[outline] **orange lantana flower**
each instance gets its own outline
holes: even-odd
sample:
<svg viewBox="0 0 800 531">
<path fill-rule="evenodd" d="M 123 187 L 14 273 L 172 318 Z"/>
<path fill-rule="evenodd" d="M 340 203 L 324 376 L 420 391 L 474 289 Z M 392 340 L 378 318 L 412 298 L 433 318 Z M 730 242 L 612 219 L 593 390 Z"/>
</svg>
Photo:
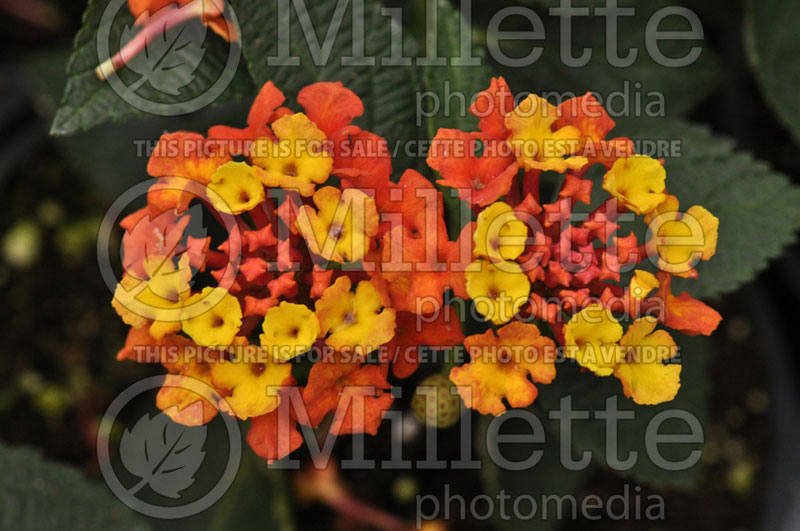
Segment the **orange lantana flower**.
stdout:
<svg viewBox="0 0 800 531">
<path fill-rule="evenodd" d="M 310 371 L 307 385 L 303 391 L 303 399 L 306 405 L 311 425 L 317 427 L 329 412 L 336 412 L 339 405 L 349 403 L 343 415 L 339 413 L 332 421 L 330 432 L 335 435 L 364 432 L 375 435 L 384 413 L 393 403 L 393 395 L 384 391 L 391 387 L 382 374 L 378 365 L 364 365 L 356 361 L 344 361 L 335 356 L 317 362 Z"/>
<path fill-rule="evenodd" d="M 193 199 L 205 199 L 204 186 L 211 182 L 212 176 L 220 166 L 232 160 L 230 155 L 219 144 L 196 133 L 178 132 L 163 134 L 160 139 L 148 162 L 147 173 L 158 180 L 148 193 L 148 205 L 152 211 L 157 212 L 176 209 L 180 212 L 186 210 Z"/>
<path fill-rule="evenodd" d="M 431 317 L 419 316 L 409 312 L 398 312 L 396 319 L 397 324 L 394 338 L 386 346 L 387 357 L 386 361 L 391 362 L 392 372 L 397 378 L 406 378 L 417 371 L 420 361 L 420 350 L 425 349 L 429 352 L 435 348 L 455 347 L 461 345 L 464 340 L 460 320 L 454 315 L 450 315 L 446 309 L 442 309 Z"/>
<path fill-rule="evenodd" d="M 450 373 L 450 379 L 458 386 L 458 390 L 466 405 L 484 414 L 499 415 L 506 410 L 504 398 L 512 408 L 529 406 L 539 393 L 534 383 L 549 383 L 555 378 L 556 370 L 554 365 L 556 354 L 554 340 L 542 335 L 536 325 L 514 322 L 500 328 L 495 336 L 494 330 L 488 330 L 484 333 L 467 337 L 464 344 L 472 360 L 465 365 L 453 368 Z"/>
<path fill-rule="evenodd" d="M 715 310 L 706 304 L 694 298 L 689 293 L 684 292 L 677 296 L 671 294 L 671 277 L 669 273 L 661 272 L 657 274 L 660 285 L 656 295 L 664 304 L 664 313 L 660 318 L 667 327 L 675 329 L 687 335 L 710 335 L 717 327 L 722 319 L 721 315 Z"/>
<path fill-rule="evenodd" d="M 477 135 L 453 129 L 439 129 L 431 144 L 427 162 L 429 166 L 439 172 L 441 178 L 437 183 L 458 190 L 459 198 L 473 204 L 484 206 L 489 204 L 509 192 L 513 178 L 517 175 L 519 168 L 509 150 L 501 150 L 496 142 L 488 144 L 481 156 L 475 155 L 479 139 Z"/>
</svg>

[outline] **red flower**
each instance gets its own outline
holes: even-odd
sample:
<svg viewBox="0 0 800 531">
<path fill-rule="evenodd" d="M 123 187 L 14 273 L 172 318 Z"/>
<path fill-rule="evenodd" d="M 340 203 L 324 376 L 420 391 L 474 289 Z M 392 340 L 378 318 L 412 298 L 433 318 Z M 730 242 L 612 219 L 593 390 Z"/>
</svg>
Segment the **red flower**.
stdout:
<svg viewBox="0 0 800 531">
<path fill-rule="evenodd" d="M 298 94 L 297 101 L 304 109 L 306 114 L 325 134 L 330 139 L 335 139 L 339 137 L 345 127 L 349 126 L 353 119 L 363 114 L 364 110 L 361 100 L 355 93 L 343 86 L 342 82 L 320 82 L 304 87 Z"/>
<path fill-rule="evenodd" d="M 441 174 L 437 184 L 457 189 L 459 194 L 459 198 L 473 204 L 484 206 L 490 204 L 509 192 L 513 180 L 517 175 L 519 167 L 510 151 L 502 147 L 506 141 L 486 141 L 483 155 L 479 157 L 475 154 L 478 139 L 477 134 L 453 129 L 439 129 L 431 143 L 427 164 Z"/>
<path fill-rule="evenodd" d="M 470 108 L 472 114 L 479 118 L 479 127 L 482 138 L 499 139 L 504 139 L 509 135 L 505 125 L 505 116 L 514 109 L 515 104 L 513 94 L 502 76 L 491 80 L 489 88 L 479 93 Z"/>
<path fill-rule="evenodd" d="M 626 138 L 617 138 L 610 140 L 606 140 L 607 134 L 614 128 L 615 124 L 603 107 L 589 91 L 583 96 L 571 98 L 561 103 L 557 108 L 558 119 L 554 123 L 554 128 L 558 129 L 567 126 L 574 126 L 580 131 L 581 139 L 580 147 L 576 154 L 589 158 L 589 164 L 600 163 L 609 168 L 619 158 L 635 154 L 633 142 Z"/>
<path fill-rule="evenodd" d="M 247 443 L 256 454 L 271 463 L 276 460 L 282 459 L 301 446 L 303 442 L 303 438 L 297 428 L 297 420 L 287 398 L 282 397 L 278 408 L 266 414 L 259 416 L 250 419 L 250 429 L 247 434 L 246 439 Z M 289 422 L 288 426 L 281 425 L 280 415 L 288 413 L 281 409 L 288 406 Z"/>
<path fill-rule="evenodd" d="M 162 135 L 148 162 L 147 170 L 150 175 L 159 179 L 148 191 L 148 204 L 152 211 L 157 212 L 174 209 L 185 211 L 192 199 L 205 197 L 205 187 L 211 180 L 212 176 L 220 166 L 232 160 L 229 154 L 216 142 L 196 133 L 184 132 L 175 132 Z M 194 181 L 198 186 L 193 186 Z"/>
<path fill-rule="evenodd" d="M 312 428 L 317 426 L 330 411 L 338 412 L 340 401 L 350 401 L 344 414 L 337 413 L 333 420 L 330 431 L 335 435 L 364 432 L 375 435 L 384 413 L 392 405 L 393 395 L 383 392 L 390 387 L 377 365 L 363 365 L 359 362 L 343 361 L 339 356 L 318 360 L 310 371 L 307 385 L 303 391 L 303 399 L 307 409 Z M 363 412 L 359 405 L 363 400 Z M 362 395 L 365 390 L 367 395 Z"/>
<path fill-rule="evenodd" d="M 656 295 L 664 301 L 665 312 L 661 319 L 666 326 L 680 331 L 687 335 L 710 335 L 717 327 L 722 318 L 718 312 L 704 303 L 694 298 L 685 291 L 676 297 L 671 294 L 671 281 L 672 277 L 669 273 L 659 272 L 657 276 L 660 285 Z"/>
<path fill-rule="evenodd" d="M 225 0 L 127 0 L 128 6 L 137 23 L 150 21 L 151 15 L 159 16 L 159 11 L 165 8 L 170 12 L 176 3 L 178 7 L 183 7 L 193 2 L 202 2 L 202 22 L 227 41 L 236 41 L 238 37 L 234 26 L 226 21 L 223 17 L 225 6 Z M 166 12 L 161 12 L 161 17 Z"/>
<path fill-rule="evenodd" d="M 270 81 L 261 88 L 250 109 L 247 119 L 247 128 L 236 128 L 223 125 L 217 125 L 210 128 L 208 132 L 208 138 L 228 142 L 230 152 L 236 155 L 241 155 L 249 152 L 243 141 L 252 141 L 258 138 L 274 138 L 269 124 L 291 111 L 285 107 L 281 107 L 285 100 L 284 94 Z"/>
<path fill-rule="evenodd" d="M 136 278 L 143 279 L 147 276 L 143 264 L 146 259 L 156 257 L 171 258 L 176 257 L 184 253 L 188 253 L 191 266 L 201 270 L 204 265 L 210 238 L 199 239 L 189 236 L 185 244 L 181 243 L 184 235 L 185 230 L 190 221 L 190 215 L 178 216 L 175 211 L 171 210 L 152 216 L 148 208 L 144 207 L 123 219 L 119 225 L 126 230 L 122 238 L 123 255 L 123 269 Z"/>
<path fill-rule="evenodd" d="M 438 347 L 442 348 L 460 346 L 464 340 L 464 336 L 461 330 L 461 323 L 459 317 L 450 315 L 443 310 L 438 313 L 433 321 L 427 318 L 423 318 L 408 312 L 398 312 L 396 319 L 397 326 L 393 340 L 386 345 L 387 361 L 391 361 L 392 373 L 398 378 L 406 378 L 415 373 L 419 365 L 419 347 Z"/>
</svg>

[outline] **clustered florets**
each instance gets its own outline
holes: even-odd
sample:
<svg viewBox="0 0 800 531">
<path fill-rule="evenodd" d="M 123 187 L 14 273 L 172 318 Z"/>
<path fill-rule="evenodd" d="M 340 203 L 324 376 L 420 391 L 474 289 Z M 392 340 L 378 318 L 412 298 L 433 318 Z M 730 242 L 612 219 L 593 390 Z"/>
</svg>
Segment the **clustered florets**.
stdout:
<svg viewBox="0 0 800 531">
<path fill-rule="evenodd" d="M 376 432 L 383 414 L 393 403 L 388 374 L 404 379 L 417 371 L 420 347 L 465 347 L 470 360 L 448 374 L 467 406 L 487 415 L 532 404 L 538 393 L 536 386 L 556 379 L 556 361 L 560 352 L 596 375 L 618 377 L 627 396 L 644 405 L 671 400 L 678 391 L 681 366 L 665 362 L 676 355 L 676 341 L 659 324 L 689 334 L 711 334 L 721 316 L 687 294 L 671 295 L 671 276 L 696 277 L 695 264 L 714 255 L 718 221 L 700 205 L 679 212 L 678 199 L 667 193 L 662 161 L 635 154 L 630 139 L 605 139 L 615 124 L 590 94 L 554 106 L 534 94 L 516 102 L 504 80 L 497 77 L 469 108 L 479 119 L 479 132 L 439 129 L 432 142 L 426 164 L 439 173 L 438 184 L 468 204 L 477 219 L 464 225 L 455 241 L 448 236 L 442 193 L 419 172 L 407 169 L 395 183 L 386 140 L 351 123 L 365 111 L 360 99 L 340 83 L 315 83 L 296 96 L 303 113 L 284 107 L 284 95 L 270 82 L 260 90 L 243 129 L 215 125 L 206 136 L 187 132 L 163 134 L 147 165 L 154 179 L 144 208 L 123 219 L 124 274 L 111 303 L 131 330 L 118 358 L 161 362 L 169 372 L 157 404 L 180 423 L 207 423 L 218 411 L 252 421 L 247 439 L 256 454 L 277 460 L 302 444 L 296 423 L 317 426 L 333 411 L 332 433 Z M 191 201 L 201 201 L 227 229 L 227 238 L 212 250 L 211 239 L 188 235 Z M 471 303 L 487 331 L 464 338 L 459 317 L 443 311 L 447 293 Z M 585 173 L 597 164 L 605 168 L 601 186 L 608 198 L 588 214 L 577 216 L 575 206 L 592 203 L 594 183 Z M 618 237 L 620 217 L 642 215 L 651 232 L 642 244 L 633 233 Z M 293 389 L 306 407 L 303 414 L 292 413 L 290 425 L 279 429 L 278 410 Z M 560 173 L 556 196 L 548 203 L 539 195 L 542 172 Z M 183 378 L 200 379 L 211 391 L 201 398 L 179 387 Z M 293 374 L 295 358 L 320 351 L 307 375 Z M 181 355 L 204 347 L 202 357 Z M 648 261 L 657 269 L 655 275 L 643 267 Z"/>
</svg>

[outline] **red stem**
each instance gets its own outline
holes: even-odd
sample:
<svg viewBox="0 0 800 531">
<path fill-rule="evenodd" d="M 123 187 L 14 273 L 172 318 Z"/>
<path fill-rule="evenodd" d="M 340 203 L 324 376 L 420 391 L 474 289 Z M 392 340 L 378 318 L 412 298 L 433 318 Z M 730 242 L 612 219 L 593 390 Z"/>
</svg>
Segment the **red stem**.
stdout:
<svg viewBox="0 0 800 531">
<path fill-rule="evenodd" d="M 540 204 L 540 188 L 539 186 L 541 170 L 529 170 L 524 173 L 523 182 L 523 192 L 522 190 L 523 199 L 530 194 Z"/>
<path fill-rule="evenodd" d="M 258 205 L 253 209 L 250 212 L 251 217 L 257 228 L 264 228 L 272 222 L 267 212 L 267 206 L 266 201 Z"/>
<path fill-rule="evenodd" d="M 206 264 L 208 268 L 216 270 L 225 267 L 228 263 L 228 255 L 224 253 L 217 251 L 209 249 L 206 254 Z"/>
<path fill-rule="evenodd" d="M 614 223 L 624 212 L 620 211 L 617 204 L 617 199 L 614 197 L 610 197 L 590 213 L 587 219 L 592 220 L 596 218 L 597 214 L 602 213 L 607 215 L 607 220 Z"/>
<path fill-rule="evenodd" d="M 519 205 L 523 199 L 520 196 L 521 189 L 519 175 L 517 175 L 513 178 L 511 186 L 507 195 L 506 196 L 506 202 L 513 207 Z"/>
<path fill-rule="evenodd" d="M 172 9 L 162 15 L 152 17 L 139 33 L 113 56 L 102 63 L 95 70 L 95 74 L 99 79 L 104 80 L 111 74 L 115 72 L 144 49 L 154 38 L 166 31 L 186 21 L 203 16 L 205 7 L 205 2 L 197 2 L 183 7 Z"/>
</svg>

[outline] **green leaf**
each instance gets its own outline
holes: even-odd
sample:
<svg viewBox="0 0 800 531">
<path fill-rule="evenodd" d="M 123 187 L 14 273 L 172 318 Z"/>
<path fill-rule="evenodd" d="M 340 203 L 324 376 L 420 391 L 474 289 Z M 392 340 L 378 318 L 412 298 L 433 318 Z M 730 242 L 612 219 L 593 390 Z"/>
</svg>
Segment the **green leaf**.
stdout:
<svg viewBox="0 0 800 531">
<path fill-rule="evenodd" d="M 665 471 L 652 460 L 645 446 L 647 429 L 657 415 L 672 410 L 681 415 L 688 411 L 703 428 L 708 422 L 707 402 L 709 389 L 705 370 L 710 354 L 710 340 L 702 337 L 678 337 L 683 368 L 681 376 L 682 386 L 676 398 L 671 402 L 657 406 L 638 406 L 622 395 L 620 382 L 612 377 L 600 378 L 580 370 L 576 364 L 568 361 L 559 365 L 557 377 L 551 385 L 539 385 L 539 396 L 529 411 L 537 416 L 545 428 L 545 442 L 537 444 L 508 444 L 499 448 L 502 456 L 511 462 L 520 462 L 528 458 L 535 449 L 543 452 L 541 460 L 533 467 L 517 471 L 507 470 L 491 459 L 486 447 L 492 442 L 487 435 L 489 423 L 498 421 L 488 417 L 481 417 L 477 431 L 478 449 L 481 455 L 484 490 L 497 500 L 501 491 L 513 500 L 525 495 L 532 496 L 540 506 L 534 520 L 495 519 L 495 525 L 501 529 L 534 529 L 542 531 L 556 528 L 560 521 L 551 515 L 560 502 L 548 501 L 548 517 L 542 519 L 546 496 L 564 499 L 562 509 L 570 511 L 574 502 L 580 508 L 580 491 L 591 476 L 592 466 L 578 470 L 569 470 L 561 464 L 561 445 L 566 442 L 558 422 L 550 418 L 549 412 L 560 409 L 562 398 L 570 396 L 572 412 L 588 412 L 589 420 L 577 419 L 571 421 L 572 458 L 580 461 L 583 452 L 590 451 L 591 465 L 607 465 L 607 424 L 603 418 L 596 418 L 597 411 L 608 411 L 607 398 L 616 399 L 616 408 L 624 415 L 633 413 L 634 417 L 617 420 L 616 429 L 611 429 L 619 460 L 626 460 L 630 451 L 638 452 L 635 464 L 630 469 L 617 471 L 621 476 L 658 487 L 689 488 L 695 486 L 702 472 L 701 461 L 685 470 Z M 702 444 L 660 443 L 656 449 L 664 460 L 679 462 L 701 449 Z M 657 433 L 664 435 L 688 433 L 687 423 L 677 417 L 661 421 Z M 521 420 L 513 419 L 502 428 L 501 434 L 532 434 L 531 427 Z M 565 498 L 571 495 L 575 501 Z"/>
<path fill-rule="evenodd" d="M 83 18 L 83 25 L 76 35 L 72 54 L 67 66 L 67 81 L 62 100 L 51 127 L 51 135 L 69 135 L 109 121 L 118 121 L 148 115 L 144 111 L 130 104 L 117 94 L 108 82 L 99 80 L 93 71 L 99 64 L 97 52 L 97 37 L 103 15 L 110 0 L 90 0 Z M 190 21 L 177 28 L 184 37 L 192 33 L 199 36 L 210 34 L 203 43 L 203 55 L 196 69 L 191 68 L 197 61 L 197 46 L 182 46 L 169 49 L 169 66 L 182 65 L 178 68 L 165 69 L 158 74 L 158 82 L 153 85 L 154 75 L 146 76 L 142 73 L 143 56 L 134 60 L 139 74 L 123 67 L 118 73 L 123 83 L 135 89 L 135 93 L 147 101 L 170 104 L 172 113 L 179 114 L 191 111 L 190 100 L 207 92 L 223 71 L 228 58 L 228 45 L 220 38 L 205 31 L 199 21 Z M 253 94 L 253 86 L 245 70 L 240 65 L 230 85 L 216 100 L 242 99 Z M 124 4 L 111 25 L 109 41 L 112 47 L 120 45 L 124 33 L 130 34 L 129 28 L 133 23 L 133 18 Z M 179 98 L 168 93 L 179 91 Z"/>
<path fill-rule="evenodd" d="M 745 3 L 744 36 L 749 61 L 765 96 L 780 120 L 793 136 L 796 142 L 800 143 L 800 101 L 797 97 L 796 89 L 800 79 L 800 71 L 791 65 L 795 65 L 800 51 L 800 40 L 797 35 L 797 27 L 800 22 L 800 3 L 793 0 L 750 0 Z"/>
<path fill-rule="evenodd" d="M 696 297 L 710 297 L 732 292 L 767 266 L 769 260 L 781 254 L 783 248 L 794 241 L 796 232 L 800 227 L 800 188 L 793 186 L 785 176 L 774 171 L 748 153 L 735 151 L 733 141 L 713 135 L 707 127 L 679 121 L 638 119 L 625 121 L 612 133 L 627 136 L 635 140 L 664 141 L 678 140 L 680 152 L 665 157 L 668 190 L 679 198 L 682 211 L 696 204 L 705 207 L 720 219 L 717 253 L 708 261 L 697 264 L 698 280 L 675 279 L 674 293 L 686 290 Z"/>
<path fill-rule="evenodd" d="M 112 529 L 127 530 L 145 530 L 149 527 L 132 511 L 110 495 L 105 487 L 88 480 L 74 467 L 44 459 L 37 451 L 26 447 L 11 448 L 0 442 L 0 469 L 4 472 L 0 476 L 0 528 L 26 530 L 51 530 L 71 529 L 78 530 Z"/>
<path fill-rule="evenodd" d="M 268 531 L 291 531 L 295 529 L 292 510 L 291 491 L 287 483 L 287 473 L 282 470 L 268 468 L 265 460 L 255 455 L 246 442 L 247 423 L 241 423 L 241 459 L 233 483 L 216 502 L 197 513 L 184 518 L 169 520 L 148 517 L 149 524 L 155 531 L 222 531 L 230 529 L 256 528 Z M 206 453 L 192 485 L 180 493 L 184 502 L 200 499 L 216 485 L 231 456 L 227 450 L 230 436 L 221 419 L 217 418 L 207 425 L 208 431 L 203 447 Z M 165 502 L 165 498 L 149 488 L 141 489 L 136 497 L 145 502 L 160 505 Z M 130 417 L 135 419 L 146 413 L 156 418 L 160 413 L 154 406 L 153 402 L 141 403 L 142 408 Z M 184 427 L 174 425 L 178 430 Z"/>
<path fill-rule="evenodd" d="M 212 530 L 242 529 L 252 527 L 257 524 L 261 529 L 280 531 L 291 531 L 295 528 L 291 511 L 290 490 L 286 480 L 286 474 L 283 470 L 267 468 L 265 461 L 255 455 L 246 445 L 243 449 L 240 470 L 230 489 L 216 505 L 207 529 Z"/>
<path fill-rule="evenodd" d="M 554 0 L 531 1 L 544 22 L 546 39 L 529 41 L 500 41 L 501 50 L 513 58 L 525 57 L 536 46 L 544 47 L 542 55 L 534 64 L 523 68 L 496 66 L 497 71 L 505 76 L 514 92 L 525 91 L 554 94 L 563 99 L 590 91 L 595 93 L 613 115 L 638 116 L 654 115 L 661 116 L 687 113 L 709 95 L 720 82 L 721 70 L 716 54 L 701 40 L 660 40 L 657 47 L 666 57 L 674 59 L 685 57 L 694 46 L 702 49 L 699 58 L 687 66 L 673 67 L 662 64 L 647 50 L 645 36 L 648 22 L 659 9 L 677 7 L 675 0 L 655 0 L 647 2 L 620 1 L 620 8 L 635 8 L 633 16 L 618 16 L 617 54 L 623 58 L 634 47 L 639 53 L 631 66 L 613 66 L 607 58 L 606 18 L 595 13 L 594 8 L 606 6 L 604 0 L 573 1 L 575 7 L 590 7 L 589 15 L 572 17 L 572 56 L 579 56 L 585 48 L 593 52 L 586 66 L 568 67 L 561 58 L 562 36 L 559 18 L 548 15 L 547 8 L 558 7 L 559 2 Z M 680 16 L 667 16 L 658 25 L 659 31 L 686 31 L 690 29 L 688 22 Z M 523 16 L 508 16 L 500 30 L 531 31 L 531 24 Z M 498 8 L 493 8 L 486 14 L 487 20 Z"/>
<path fill-rule="evenodd" d="M 340 81 L 364 100 L 365 114 L 356 121 L 358 125 L 387 138 L 395 166 L 400 171 L 413 162 L 403 151 L 408 142 L 417 138 L 419 129 L 416 122 L 417 73 L 411 66 L 383 64 L 383 60 L 392 57 L 392 31 L 401 31 L 401 27 L 389 17 L 381 14 L 380 2 L 364 0 L 363 50 L 365 58 L 375 58 L 374 65 L 359 66 L 347 63 L 345 58 L 354 56 L 360 33 L 353 25 L 353 10 L 356 2 L 343 3 L 345 10 L 337 10 L 338 0 L 318 0 L 299 3 L 299 16 L 294 2 L 265 2 L 258 0 L 233 0 L 232 4 L 241 22 L 243 53 L 256 84 L 260 86 L 270 80 L 292 99 L 301 88 L 317 81 Z M 298 60 L 296 65 L 279 64 L 283 53 Z M 329 33 L 332 40 L 329 53 L 325 58 L 325 39 Z M 410 60 L 415 50 L 410 45 L 403 54 Z M 314 61 L 315 46 L 308 41 L 320 44 L 321 50 Z M 312 28 L 306 34 L 301 19 Z M 291 7 L 281 14 L 280 4 Z"/>
<path fill-rule="evenodd" d="M 436 38 L 438 57 L 445 58 L 447 64 L 443 66 L 426 66 L 423 71 L 423 81 L 427 96 L 422 100 L 431 104 L 434 108 L 419 107 L 418 112 L 425 112 L 427 138 L 432 140 L 439 128 L 452 128 L 467 131 L 477 130 L 478 119 L 467 110 L 477 94 L 488 87 L 492 74 L 487 65 L 482 48 L 472 41 L 471 56 L 477 60 L 478 64 L 472 65 L 459 64 L 459 59 L 453 65 L 453 58 L 462 58 L 461 39 L 467 37 L 461 35 L 461 27 L 471 28 L 462 19 L 460 11 L 456 9 L 446 0 L 439 0 L 435 5 L 437 9 L 437 24 L 426 25 L 426 43 Z M 448 187 L 439 187 L 445 201 L 447 226 L 451 238 L 456 238 L 462 227 L 462 212 L 472 212 L 467 204 L 458 198 L 456 191 Z M 419 17 L 425 13 L 417 13 Z M 427 168 L 427 173 L 433 172 Z"/>
<path fill-rule="evenodd" d="M 437 25 L 426 25 L 426 42 L 436 38 L 438 56 L 446 59 L 447 64 L 443 66 L 426 66 L 423 71 L 423 81 L 426 91 L 435 96 L 438 103 L 436 113 L 426 117 L 428 138 L 433 138 L 438 128 L 452 128 L 470 131 L 477 129 L 478 119 L 468 112 L 468 107 L 477 94 L 488 87 L 492 74 L 486 63 L 483 49 L 472 40 L 471 57 L 480 64 L 466 65 L 458 63 L 461 56 L 461 39 L 467 37 L 461 35 L 461 28 L 464 24 L 459 10 L 455 9 L 448 0 L 437 0 Z"/>
<path fill-rule="evenodd" d="M 658 414 L 670 410 L 691 413 L 702 427 L 707 426 L 709 384 L 706 373 L 706 365 L 710 357 L 711 344 L 708 338 L 676 335 L 682 367 L 680 391 L 673 401 L 655 406 L 639 406 L 623 395 L 621 382 L 612 376 L 601 378 L 589 372 L 581 372 L 577 364 L 568 361 L 559 365 L 556 379 L 552 384 L 539 386 L 540 394 L 534 405 L 548 413 L 560 408 L 560 400 L 570 395 L 572 411 L 589 411 L 589 420 L 578 419 L 572 421 L 573 446 L 577 460 L 584 451 L 591 452 L 592 462 L 607 465 L 607 426 L 604 420 L 595 418 L 596 411 L 607 409 L 607 399 L 616 399 L 616 407 L 621 412 L 633 413 L 635 418 L 617 420 L 617 430 L 610 431 L 616 437 L 617 457 L 623 461 L 630 451 L 638 451 L 638 457 L 631 469 L 616 471 L 622 476 L 658 487 L 691 488 L 699 481 L 701 466 L 700 462 L 685 470 L 673 471 L 663 469 L 650 458 L 645 446 L 645 437 L 648 426 Z M 702 449 L 702 444 L 676 443 L 663 443 L 657 446 L 659 454 L 668 461 L 678 462 L 687 458 L 691 452 Z M 689 429 L 683 420 L 670 418 L 661 423 L 658 433 L 663 435 L 688 433 Z"/>
<path fill-rule="evenodd" d="M 210 106 L 185 116 L 151 116 L 122 123 L 104 123 L 79 134 L 55 138 L 55 144 L 74 173 L 87 179 L 93 190 L 109 203 L 119 196 L 124 190 L 146 178 L 146 166 L 149 150 L 154 148 L 158 138 L 165 131 L 205 131 L 213 125 L 222 123 L 233 124 L 244 123 L 249 107 L 249 102 L 231 101 L 222 104 Z M 59 49 L 27 56 L 21 64 L 21 72 L 24 80 L 35 100 L 43 103 L 36 108 L 43 120 L 51 121 L 66 77 L 62 67 L 70 55 L 69 49 Z"/>
</svg>

